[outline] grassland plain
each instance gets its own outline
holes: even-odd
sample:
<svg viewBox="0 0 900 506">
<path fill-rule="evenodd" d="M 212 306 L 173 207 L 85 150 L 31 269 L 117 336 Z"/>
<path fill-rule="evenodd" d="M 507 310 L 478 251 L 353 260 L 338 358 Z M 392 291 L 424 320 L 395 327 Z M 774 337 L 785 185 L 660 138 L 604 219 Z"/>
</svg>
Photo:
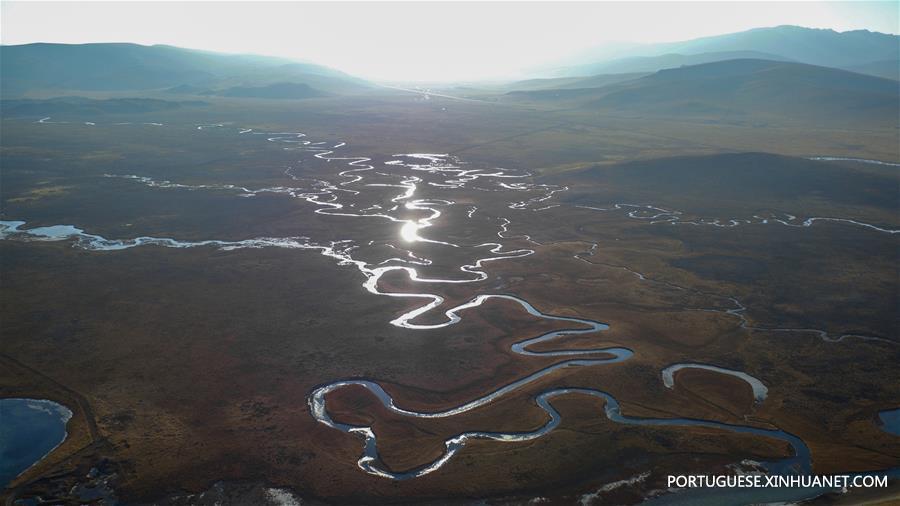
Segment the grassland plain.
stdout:
<svg viewBox="0 0 900 506">
<path fill-rule="evenodd" d="M 540 345 L 538 350 L 628 346 L 636 356 L 620 364 L 559 371 L 488 405 L 448 419 L 422 420 L 391 414 L 364 389 L 340 389 L 328 400 L 333 417 L 374 427 L 385 464 L 402 470 L 438 457 L 445 439 L 463 430 L 527 431 L 544 424 L 546 416 L 531 399 L 542 390 L 560 386 L 601 388 L 615 396 L 628 416 L 698 418 L 791 431 L 810 445 L 815 472 L 865 471 L 898 466 L 900 443 L 876 425 L 877 411 L 897 406 L 900 386 L 886 378 L 898 376 L 897 236 L 845 223 L 817 222 L 807 228 L 757 222 L 731 227 L 674 225 L 629 217 L 627 211 L 596 211 L 621 201 L 679 211 L 688 219 L 749 219 L 764 211 L 811 217 L 827 213 L 896 230 L 897 170 L 850 163 L 810 162 L 791 157 L 840 156 L 897 162 L 896 129 L 822 128 L 812 124 L 678 122 L 490 101 L 462 101 L 393 91 L 351 98 L 280 101 L 209 99 L 211 106 L 131 116 L 37 118 L 2 119 L 2 220 L 26 220 L 29 226 L 71 224 L 107 238 L 150 236 L 192 240 L 306 236 L 329 242 L 363 235 L 380 244 L 397 238 L 398 224 L 314 214 L 315 204 L 279 193 L 239 199 L 234 191 L 160 188 L 104 174 L 132 174 L 189 185 L 233 184 L 255 189 L 294 184 L 284 169 L 306 178 L 327 177 L 348 167 L 236 133 L 241 129 L 308 133 L 309 139 L 350 142 L 349 153 L 385 162 L 396 153 L 455 153 L 476 167 L 522 168 L 533 172 L 532 182 L 569 186 L 546 202 L 547 210 L 508 208 L 519 195 L 459 190 L 456 202 L 478 206 L 471 220 L 462 207 L 447 211 L 423 236 L 476 242 L 496 239 L 501 217 L 511 220 L 500 238 L 507 249 L 531 248 L 534 255 L 485 265 L 489 278 L 475 285 L 430 286 L 397 271 L 379 281 L 384 292 L 440 291 L 447 309 L 480 293 L 515 293 L 547 313 L 602 320 L 611 330 Z M 0 241 L 2 363 L 0 394 L 45 397 L 64 403 L 74 411 L 66 444 L 15 482 L 7 496 L 60 495 L 101 462 L 120 500 L 177 502 L 175 496 L 207 490 L 216 482 L 263 482 L 308 497 L 340 502 L 402 502 L 488 498 L 516 501 L 542 496 L 566 503 L 603 485 L 653 470 L 650 478 L 602 497 L 630 503 L 662 485 L 668 472 L 719 471 L 743 459 L 767 460 L 790 453 L 780 441 L 700 427 L 635 427 L 608 421 L 600 400 L 564 396 L 552 402 L 563 417 L 559 429 L 528 443 L 473 442 L 437 472 L 400 483 L 365 474 L 357 466 L 361 441 L 315 422 L 305 400 L 312 388 L 337 378 L 376 378 L 400 405 L 422 410 L 456 405 L 562 360 L 554 357 L 525 358 L 508 350 L 517 341 L 561 326 L 532 317 L 508 301 L 490 301 L 458 324 L 422 334 L 388 324 L 416 303 L 364 292 L 360 273 L 314 251 L 155 247 L 99 252 L 73 248 L 71 242 Z M 674 390 L 664 388 L 659 371 L 677 361 L 710 363 L 746 372 L 764 380 L 771 395 L 757 406 L 746 384 L 726 375 L 694 370 L 679 372 Z M 467 253 L 425 243 L 418 252 L 436 261 L 419 272 L 441 277 L 457 269 Z M 815 333 L 750 331 L 744 327 L 805 328 L 878 337 L 828 342 Z M 766 181 L 779 178 L 778 192 L 746 185 L 746 174 L 727 171 L 745 162 Z M 696 190 L 716 169 L 722 178 L 713 194 Z M 440 199 L 441 189 L 422 186 L 416 197 Z M 667 169 L 684 177 L 662 177 Z"/>
</svg>

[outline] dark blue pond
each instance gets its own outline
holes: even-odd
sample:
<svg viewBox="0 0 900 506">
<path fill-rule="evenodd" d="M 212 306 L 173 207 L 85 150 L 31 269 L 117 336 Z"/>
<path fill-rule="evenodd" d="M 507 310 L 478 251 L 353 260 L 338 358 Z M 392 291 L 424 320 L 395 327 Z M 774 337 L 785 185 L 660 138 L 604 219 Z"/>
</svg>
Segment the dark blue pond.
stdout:
<svg viewBox="0 0 900 506">
<path fill-rule="evenodd" d="M 0 399 L 0 488 L 10 483 L 13 479 L 45 456 L 56 447 L 63 442 L 66 436 L 66 424 L 73 414 L 69 409 L 57 403 L 46 400 L 12 398 L 14 399 Z"/>
<path fill-rule="evenodd" d="M 896 409 L 883 411 L 879 412 L 879 418 L 881 422 L 881 428 L 885 431 L 895 435 L 900 436 L 900 408 Z"/>
</svg>

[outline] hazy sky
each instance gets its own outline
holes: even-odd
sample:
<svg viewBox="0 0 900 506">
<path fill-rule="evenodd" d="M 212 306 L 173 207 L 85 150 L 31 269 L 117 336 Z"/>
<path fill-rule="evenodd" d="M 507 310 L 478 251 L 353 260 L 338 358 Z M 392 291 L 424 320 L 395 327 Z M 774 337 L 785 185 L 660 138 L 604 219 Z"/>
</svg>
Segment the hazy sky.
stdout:
<svg viewBox="0 0 900 506">
<path fill-rule="evenodd" d="M 5 45 L 33 42 L 132 42 L 144 44 L 166 44 L 210 50 L 283 56 L 317 62 L 367 78 L 386 80 L 459 80 L 515 76 L 521 69 L 612 41 L 649 42 L 672 41 L 744 30 L 755 27 L 789 24 L 838 30 L 867 29 L 890 33 L 898 33 L 898 4 L 894 2 L 552 2 L 508 2 L 486 3 L 462 2 L 331 2 L 325 3 L 275 2 L 16 2 L 0 1 L 0 38 Z"/>
</svg>

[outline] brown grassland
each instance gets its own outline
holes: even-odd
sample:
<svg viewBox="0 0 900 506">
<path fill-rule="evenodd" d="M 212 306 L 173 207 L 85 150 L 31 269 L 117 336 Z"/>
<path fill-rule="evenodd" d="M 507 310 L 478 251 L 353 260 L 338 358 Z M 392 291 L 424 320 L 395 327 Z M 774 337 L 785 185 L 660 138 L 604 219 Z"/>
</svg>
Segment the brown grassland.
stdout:
<svg viewBox="0 0 900 506">
<path fill-rule="evenodd" d="M 445 304 L 422 323 L 481 293 L 514 293 L 545 313 L 608 322 L 610 330 L 542 343 L 535 351 L 627 346 L 635 356 L 624 363 L 559 370 L 488 405 L 445 419 L 416 419 L 391 413 L 363 388 L 349 387 L 329 395 L 329 409 L 335 420 L 374 427 L 384 463 L 394 470 L 414 468 L 442 455 L 445 440 L 465 430 L 531 431 L 545 424 L 548 416 L 532 399 L 540 392 L 560 386 L 598 388 L 615 396 L 626 416 L 701 419 L 789 431 L 810 446 L 814 472 L 827 474 L 879 470 L 900 466 L 900 439 L 880 429 L 876 413 L 900 405 L 898 236 L 846 223 L 818 222 L 809 227 L 751 224 L 728 228 L 650 223 L 618 211 L 593 211 L 575 205 L 650 204 L 701 219 L 746 219 L 768 210 L 808 217 L 836 215 L 896 230 L 899 178 L 895 167 L 800 160 L 822 154 L 900 162 L 895 128 L 866 129 L 774 121 L 710 124 L 496 101 L 464 101 L 385 91 L 362 96 L 291 101 L 213 99 L 210 107 L 129 117 L 59 119 L 66 125 L 3 118 L 0 219 L 28 221 L 27 227 L 68 223 L 108 238 L 151 236 L 190 240 L 309 236 L 321 242 L 364 236 L 382 245 L 397 238 L 398 224 L 319 215 L 311 203 L 279 194 L 236 199 L 233 192 L 153 188 L 102 174 L 135 174 L 187 184 L 230 183 L 254 188 L 291 184 L 283 170 L 299 158 L 298 172 L 310 177 L 346 169 L 346 165 L 279 149 L 257 137 L 235 135 L 238 128 L 306 132 L 310 139 L 349 142 L 348 153 L 384 161 L 396 153 L 450 153 L 475 166 L 529 170 L 529 182 L 568 186 L 546 203 L 563 205 L 543 211 L 509 209 L 517 194 L 457 190 L 456 202 L 477 205 L 482 222 L 450 210 L 422 235 L 474 244 L 497 239 L 497 218 L 510 219 L 504 249 L 533 248 L 534 255 L 485 264 L 488 280 L 470 285 L 415 283 L 399 271 L 380 279 L 381 291 L 441 293 Z M 791 454 L 779 440 L 700 427 L 629 426 L 607 420 L 602 399 L 571 395 L 553 399 L 563 423 L 548 435 L 523 444 L 473 440 L 442 468 L 421 478 L 398 482 L 366 474 L 357 467 L 362 440 L 319 424 L 310 415 L 306 397 L 315 386 L 346 377 L 376 380 L 406 409 L 439 410 L 463 403 L 567 358 L 527 357 L 509 351 L 512 343 L 569 325 L 535 318 L 510 301 L 489 301 L 453 326 L 425 331 L 401 329 L 388 322 L 420 303 L 366 293 L 360 271 L 313 251 L 270 248 L 224 251 L 211 247 L 176 249 L 153 246 L 101 252 L 73 248 L 71 242 L 0 241 L 0 397 L 26 396 L 56 400 L 74 411 L 65 443 L 6 489 L 6 498 L 62 497 L 95 466 L 110 477 L 117 498 L 128 503 L 178 502 L 178 495 L 202 493 L 218 482 L 286 487 L 304 498 L 340 503 L 461 501 L 483 497 L 504 504 L 543 496 L 564 504 L 609 483 L 653 470 L 644 483 L 603 495 L 608 500 L 634 504 L 649 490 L 664 489 L 666 474 L 722 472 L 741 459 L 770 460 Z M 745 381 L 701 369 L 680 371 L 673 389 L 664 388 L 659 371 L 678 362 L 708 363 L 749 373 L 769 386 L 769 398 L 757 406 Z M 711 164 L 723 176 L 704 191 L 706 159 L 724 155 L 756 159 L 758 187 L 741 182 L 729 162 Z M 452 276 L 473 251 L 425 245 L 417 253 L 439 260 L 419 274 Z M 826 341 L 814 333 L 749 330 L 745 327 L 822 329 L 832 336 L 859 334 L 881 338 Z M 441 190 L 422 187 L 418 198 L 441 198 Z M 377 243 L 359 256 L 384 257 Z M 165 124 L 113 126 L 114 120 Z M 759 160 L 747 151 L 784 155 Z M 225 123 L 222 129 L 196 130 L 207 123 Z M 787 177 L 800 170 L 820 179 Z M 735 316 L 733 297 L 747 309 Z"/>
</svg>

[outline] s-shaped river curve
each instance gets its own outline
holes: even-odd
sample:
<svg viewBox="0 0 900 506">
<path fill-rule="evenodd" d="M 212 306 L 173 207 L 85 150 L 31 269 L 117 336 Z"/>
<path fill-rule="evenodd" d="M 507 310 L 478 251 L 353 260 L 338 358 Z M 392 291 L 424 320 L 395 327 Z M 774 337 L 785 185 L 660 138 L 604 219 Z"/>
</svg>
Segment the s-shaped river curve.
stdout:
<svg viewBox="0 0 900 506">
<path fill-rule="evenodd" d="M 24 222 L 0 222 L 0 237 L 24 240 L 74 240 L 75 246 L 96 251 L 120 250 L 147 245 L 175 248 L 198 247 L 217 247 L 223 249 L 278 247 L 319 250 L 321 254 L 337 259 L 340 265 L 354 266 L 365 276 L 363 287 L 371 293 L 384 296 L 425 299 L 429 302 L 390 321 L 393 325 L 414 330 L 426 330 L 445 327 L 459 322 L 463 311 L 477 307 L 491 299 L 503 299 L 517 303 L 530 314 L 539 318 L 576 324 L 579 328 L 557 330 L 519 341 L 510 347 L 513 353 L 528 356 L 575 357 L 552 365 L 461 405 L 434 412 L 416 412 L 399 407 L 377 382 L 363 379 L 337 380 L 314 389 L 307 398 L 311 412 L 317 421 L 335 429 L 360 436 L 364 441 L 363 453 L 357 463 L 362 470 L 373 475 L 399 480 L 413 478 L 435 471 L 452 458 L 471 438 L 505 442 L 526 441 L 541 437 L 559 425 L 562 416 L 551 406 L 551 399 L 564 395 L 585 395 L 605 399 L 604 415 L 612 421 L 624 424 L 654 426 L 703 426 L 738 433 L 749 433 L 786 441 L 793 449 L 795 456 L 783 462 L 784 468 L 807 473 L 810 465 L 809 450 L 799 438 L 781 431 L 684 418 L 656 419 L 623 416 L 616 398 L 601 390 L 582 388 L 557 388 L 539 393 L 534 400 L 550 419 L 534 431 L 509 433 L 482 431 L 462 432 L 445 441 L 446 451 L 438 459 L 410 470 L 395 472 L 386 468 L 378 456 L 376 435 L 370 427 L 348 425 L 333 420 L 327 410 L 327 393 L 353 385 L 363 387 L 376 395 L 385 407 L 400 415 L 421 418 L 449 417 L 486 405 L 547 375 L 562 369 L 612 364 L 628 360 L 633 354 L 631 350 L 619 347 L 535 352 L 528 349 L 531 345 L 566 336 L 599 332 L 608 328 L 605 324 L 588 319 L 550 315 L 542 312 L 523 299 L 510 294 L 484 294 L 444 312 L 445 322 L 433 324 L 415 324 L 414 319 L 444 304 L 443 296 L 429 293 L 391 293 L 378 290 L 378 281 L 386 272 L 404 270 L 414 282 L 441 283 L 475 283 L 488 277 L 482 268 L 485 262 L 531 255 L 531 249 L 505 251 L 500 241 L 477 244 L 475 248 L 487 248 L 494 254 L 459 267 L 460 271 L 473 276 L 461 278 L 423 278 L 412 265 L 427 265 L 429 261 L 407 251 L 407 259 L 391 258 L 375 266 L 353 258 L 352 253 L 357 246 L 352 240 L 318 244 L 305 237 L 281 238 L 265 237 L 240 241 L 211 240 L 190 242 L 167 238 L 142 237 L 121 240 L 107 239 L 67 225 L 23 230 Z M 310 141 L 300 132 L 265 133 L 241 128 L 239 135 L 262 135 L 267 141 L 282 144 L 285 149 L 312 153 L 319 160 L 345 162 L 349 168 L 338 173 L 339 181 L 313 180 L 297 176 L 289 169 L 284 173 L 297 183 L 308 183 L 308 186 L 252 189 L 234 185 L 187 185 L 132 175 L 107 175 L 137 180 L 150 186 L 194 190 L 234 191 L 245 198 L 267 193 L 280 193 L 303 199 L 317 206 L 315 213 L 336 216 L 385 219 L 401 225 L 400 235 L 408 242 L 425 242 L 455 248 L 462 245 L 421 236 L 420 231 L 429 227 L 442 215 L 440 207 L 455 205 L 455 201 L 440 199 L 413 199 L 420 184 L 448 190 L 463 188 L 482 179 L 494 183 L 493 187 L 475 189 L 486 191 L 536 192 L 540 194 L 507 204 L 510 209 L 546 210 L 557 205 L 543 204 L 568 188 L 522 182 L 504 183 L 506 178 L 525 178 L 528 174 L 498 169 L 487 171 L 460 167 L 457 159 L 439 154 L 406 154 L 384 164 L 394 169 L 409 169 L 408 175 L 378 172 L 370 157 L 334 156 L 336 150 L 346 146 L 345 141 L 334 144 Z M 400 192 L 385 205 L 375 204 L 364 206 L 342 201 L 342 195 L 364 196 L 369 187 L 396 187 Z M 369 175 L 399 179 L 393 182 L 365 183 Z M 508 220 L 502 219 L 497 238 L 504 240 Z M 413 218 L 403 215 L 423 212 L 425 216 Z M 467 214 L 470 219 L 477 209 L 474 205 Z M 406 265 L 380 265 L 387 262 L 398 262 Z"/>
</svg>

